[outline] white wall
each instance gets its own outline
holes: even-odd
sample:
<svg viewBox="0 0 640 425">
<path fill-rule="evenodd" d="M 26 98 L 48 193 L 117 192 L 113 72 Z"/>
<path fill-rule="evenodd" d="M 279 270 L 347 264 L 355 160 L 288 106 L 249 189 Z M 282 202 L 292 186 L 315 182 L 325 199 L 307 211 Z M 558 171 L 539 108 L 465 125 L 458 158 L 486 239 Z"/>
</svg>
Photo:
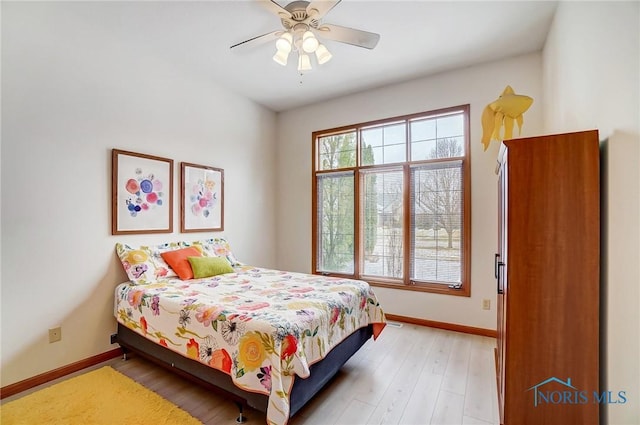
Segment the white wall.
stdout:
<svg viewBox="0 0 640 425">
<path fill-rule="evenodd" d="M 603 315 L 603 346 L 601 362 L 604 366 L 603 390 L 626 391 L 629 400 L 626 404 L 606 405 L 605 422 L 612 425 L 635 424 L 640 423 L 640 316 L 639 312 L 640 290 L 640 177 L 638 165 L 640 161 L 640 2 L 562 2 L 559 6 L 544 51 L 544 123 L 546 132 L 563 132 L 594 128 L 599 129 L 603 147 L 603 249 Z"/>
<path fill-rule="evenodd" d="M 163 241 L 212 237 L 212 233 L 179 234 L 179 161 L 220 167 L 225 170 L 225 232 L 240 260 L 275 268 L 275 114 L 214 84 L 206 75 L 186 74 L 159 54 L 146 52 L 118 37 L 125 20 L 147 37 L 163 37 L 146 26 L 145 4 L 100 2 L 3 3 L 2 8 L 2 268 L 1 294 L 2 358 L 2 386 L 117 348 L 108 342 L 117 325 L 113 316 L 113 288 L 126 278 L 114 250 L 115 243 L 150 244 Z M 174 159 L 174 234 L 111 236 L 110 160 L 112 147 Z M 47 328 L 62 325 L 62 342 L 47 343 Z M 104 27 L 87 26 L 82 17 L 98 15 Z"/>
<path fill-rule="evenodd" d="M 375 291 L 387 313 L 495 330 L 496 324 L 495 299 L 495 282 L 493 278 L 493 255 L 497 242 L 497 201 L 495 168 L 498 146 L 495 141 L 485 153 L 482 147 L 480 118 L 483 108 L 498 97 L 508 84 L 518 93 L 526 94 L 534 98 L 534 103 L 524 117 L 523 136 L 539 134 L 542 128 L 542 113 L 540 100 L 542 91 L 541 54 L 531 54 L 507 60 L 471 67 L 345 97 L 278 114 L 278 158 L 284 166 L 278 167 L 278 228 L 277 263 L 279 268 L 311 272 L 311 234 L 312 132 L 362 122 L 465 104 L 471 104 L 472 229 L 472 291 L 471 298 L 423 293 L 377 287 Z M 491 299 L 492 310 L 484 312 L 481 308 L 483 298 Z"/>
</svg>

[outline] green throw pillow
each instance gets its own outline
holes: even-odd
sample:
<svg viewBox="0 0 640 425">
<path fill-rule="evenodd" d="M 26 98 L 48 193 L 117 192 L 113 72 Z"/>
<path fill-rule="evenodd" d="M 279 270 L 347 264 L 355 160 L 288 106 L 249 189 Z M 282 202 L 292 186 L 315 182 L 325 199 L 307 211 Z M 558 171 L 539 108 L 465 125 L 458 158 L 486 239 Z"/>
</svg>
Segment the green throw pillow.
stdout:
<svg viewBox="0 0 640 425">
<path fill-rule="evenodd" d="M 234 270 L 227 259 L 222 257 L 203 257 L 189 256 L 187 258 L 193 271 L 194 279 L 203 278 L 221 274 L 234 272 Z"/>
</svg>

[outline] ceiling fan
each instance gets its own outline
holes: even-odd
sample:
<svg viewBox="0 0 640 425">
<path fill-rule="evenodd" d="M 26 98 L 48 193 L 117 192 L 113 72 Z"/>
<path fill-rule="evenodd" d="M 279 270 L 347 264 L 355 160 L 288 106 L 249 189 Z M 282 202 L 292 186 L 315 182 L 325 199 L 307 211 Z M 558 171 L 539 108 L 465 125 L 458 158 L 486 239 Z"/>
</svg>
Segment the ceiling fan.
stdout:
<svg viewBox="0 0 640 425">
<path fill-rule="evenodd" d="M 231 49 L 259 44 L 270 41 L 276 40 L 276 53 L 272 58 L 279 64 L 286 66 L 289 54 L 294 50 L 298 53 L 298 72 L 308 71 L 312 69 L 310 55 L 315 54 L 317 62 L 321 65 L 329 61 L 332 55 L 316 36 L 322 38 L 369 49 L 375 48 L 380 38 L 379 34 L 337 25 L 321 22 L 325 15 L 338 4 L 341 0 L 292 1 L 283 7 L 272 0 L 258 0 L 260 4 L 280 18 L 282 28 L 269 33 L 257 36 L 231 46 Z"/>
</svg>

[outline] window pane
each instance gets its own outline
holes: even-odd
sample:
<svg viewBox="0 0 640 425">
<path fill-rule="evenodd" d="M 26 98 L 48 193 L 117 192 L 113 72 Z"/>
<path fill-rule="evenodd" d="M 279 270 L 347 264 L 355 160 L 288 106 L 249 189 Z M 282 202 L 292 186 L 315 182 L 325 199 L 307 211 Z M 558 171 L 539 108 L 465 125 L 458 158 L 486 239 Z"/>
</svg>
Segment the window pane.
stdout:
<svg viewBox="0 0 640 425">
<path fill-rule="evenodd" d="M 397 144 L 393 145 L 389 145 L 384 147 L 384 163 L 393 163 L 404 162 L 405 158 L 406 150 L 404 144 L 400 145 Z"/>
<path fill-rule="evenodd" d="M 403 173 L 401 169 L 392 171 L 363 172 L 361 229 L 363 229 L 363 245 L 364 249 L 363 264 L 363 274 L 391 278 L 403 278 L 403 272 L 403 189 Z"/>
<path fill-rule="evenodd" d="M 423 119 L 419 120 L 415 120 L 411 122 L 411 138 L 412 142 L 417 141 L 435 139 L 436 137 L 436 125 L 435 119 Z"/>
<path fill-rule="evenodd" d="M 406 161 L 406 124 L 403 122 L 374 127 L 365 129 L 361 131 L 362 147 L 362 165 L 372 165 L 398 163 Z"/>
<path fill-rule="evenodd" d="M 411 121 L 410 125 L 411 133 L 411 159 L 415 161 L 420 160 L 456 157 L 464 157 L 464 113 L 458 113 L 456 114 Z"/>
<path fill-rule="evenodd" d="M 377 127 L 379 128 L 374 128 L 363 130 L 361 134 L 363 146 L 369 145 L 374 147 L 383 146 L 383 132 L 381 127 Z"/>
<path fill-rule="evenodd" d="M 400 123 L 402 124 L 388 125 L 383 127 L 384 141 L 386 145 L 392 144 L 405 143 L 406 139 L 405 129 L 406 127 L 404 123 Z"/>
<path fill-rule="evenodd" d="M 317 205 L 318 235 L 317 239 L 318 247 L 317 270 L 323 272 L 332 272 L 353 274 L 354 269 L 354 172 L 336 173 L 317 175 Z"/>
<path fill-rule="evenodd" d="M 411 175 L 411 206 L 412 210 L 411 227 L 411 280 L 435 282 L 446 284 L 461 283 L 462 247 L 462 176 L 461 161 L 429 165 L 413 168 Z"/>
<path fill-rule="evenodd" d="M 464 117 L 462 113 L 446 116 L 436 118 L 437 132 L 437 138 L 453 137 L 460 136 L 464 134 Z"/>
<path fill-rule="evenodd" d="M 436 139 L 432 139 L 430 140 L 416 142 L 412 143 L 411 150 L 412 148 L 412 160 L 416 161 L 421 160 L 434 159 L 436 150 Z"/>
<path fill-rule="evenodd" d="M 436 149 L 437 154 L 437 158 L 446 158 L 459 157 L 463 156 L 464 136 L 455 137 L 440 139 L 437 140 Z"/>
<path fill-rule="evenodd" d="M 318 138 L 318 170 L 325 170 L 356 167 L 356 132 L 349 132 L 347 133 L 339 134 L 328 136 Z"/>
</svg>

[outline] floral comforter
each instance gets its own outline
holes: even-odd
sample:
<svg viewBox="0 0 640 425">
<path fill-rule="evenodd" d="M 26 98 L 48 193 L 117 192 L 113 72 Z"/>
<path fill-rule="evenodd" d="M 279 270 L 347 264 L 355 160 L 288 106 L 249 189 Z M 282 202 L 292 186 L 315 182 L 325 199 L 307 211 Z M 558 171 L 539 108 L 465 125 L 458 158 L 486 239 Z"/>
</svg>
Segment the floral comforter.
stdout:
<svg viewBox="0 0 640 425">
<path fill-rule="evenodd" d="M 372 290 L 366 282 L 243 266 L 234 272 L 204 279 L 182 281 L 175 278 L 137 286 L 128 281 L 116 287 L 115 316 L 119 322 L 161 345 L 229 374 L 237 387 L 269 395 L 267 418 L 269 424 L 286 424 L 289 416 L 289 395 L 295 376 L 308 377 L 310 365 L 324 358 L 330 350 L 356 330 L 373 323 L 375 338 L 384 327 L 385 317 Z"/>
</svg>

